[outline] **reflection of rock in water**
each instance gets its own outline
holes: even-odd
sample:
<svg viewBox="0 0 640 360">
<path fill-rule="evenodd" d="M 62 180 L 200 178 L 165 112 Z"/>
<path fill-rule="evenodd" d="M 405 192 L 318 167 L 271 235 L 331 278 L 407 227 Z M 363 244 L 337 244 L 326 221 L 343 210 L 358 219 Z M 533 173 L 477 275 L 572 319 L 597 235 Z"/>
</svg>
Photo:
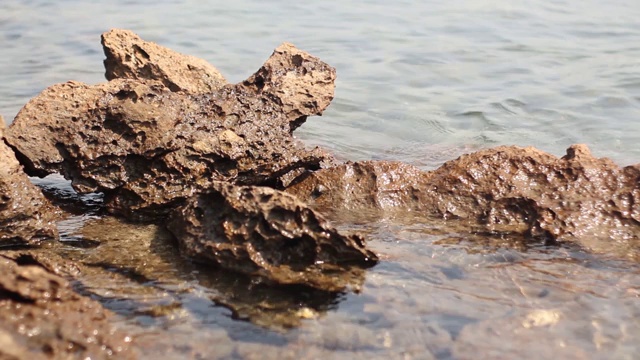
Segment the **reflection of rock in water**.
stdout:
<svg viewBox="0 0 640 360">
<path fill-rule="evenodd" d="M 99 243 L 98 247 L 81 249 L 66 246 L 54 248 L 58 252 L 84 266 L 79 279 L 82 291 L 102 299 L 107 305 L 112 304 L 114 310 L 133 318 L 154 318 L 153 323 L 160 322 L 187 321 L 196 324 L 200 321 L 189 305 L 198 298 L 230 309 L 236 319 L 247 320 L 264 327 L 275 329 L 283 329 L 300 325 L 302 320 L 320 317 L 325 312 L 338 306 L 341 293 L 324 291 L 301 286 L 281 286 L 270 284 L 267 278 L 250 277 L 235 273 L 203 266 L 196 266 L 179 255 L 173 236 L 155 225 L 132 224 L 108 217 L 86 220 L 79 229 L 60 229 L 64 233 L 70 233 L 73 242 L 90 240 Z M 364 281 L 365 269 L 354 268 L 341 276 L 346 277 L 353 288 L 359 288 Z"/>
<path fill-rule="evenodd" d="M 198 280 L 200 285 L 214 289 L 217 294 L 211 296 L 212 301 L 231 310 L 234 319 L 250 321 L 257 325 L 272 329 L 285 329 L 299 326 L 304 319 L 317 319 L 327 311 L 337 308 L 342 293 L 331 292 L 295 285 L 282 286 L 265 283 L 246 276 L 220 271 L 211 272 L 210 269 L 197 275 Z M 364 278 L 364 270 L 359 270 L 361 282 Z"/>
</svg>

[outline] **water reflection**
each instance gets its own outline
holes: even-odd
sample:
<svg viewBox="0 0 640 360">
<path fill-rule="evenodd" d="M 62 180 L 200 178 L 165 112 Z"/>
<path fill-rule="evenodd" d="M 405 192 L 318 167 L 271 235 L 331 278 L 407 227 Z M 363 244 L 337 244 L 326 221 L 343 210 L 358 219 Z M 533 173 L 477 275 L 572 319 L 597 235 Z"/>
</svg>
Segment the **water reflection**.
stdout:
<svg viewBox="0 0 640 360">
<path fill-rule="evenodd" d="M 358 274 L 361 293 L 330 293 L 299 287 L 273 286 L 261 280 L 194 264 L 180 256 L 174 239 L 165 231 L 155 225 L 127 223 L 111 217 L 71 215 L 60 223 L 63 242 L 50 244 L 44 251 L 54 251 L 83 265 L 76 286 L 78 290 L 95 298 L 121 316 L 119 325 L 134 336 L 136 346 L 155 358 L 196 357 L 217 358 L 256 358 L 256 354 L 271 358 L 323 358 L 339 354 L 353 358 L 400 357 L 410 354 L 414 358 L 466 358 L 472 355 L 497 350 L 516 358 L 538 353 L 543 358 L 556 354 L 572 358 L 596 352 L 624 357 L 635 347 L 640 328 L 637 301 L 640 296 L 640 264 L 614 252 L 592 252 L 572 244 L 550 244 L 504 233 L 488 233 L 463 227 L 457 232 L 454 225 L 412 213 L 331 213 L 333 223 L 343 230 L 363 232 L 382 260 L 378 266 Z M 70 193 L 67 203 L 80 202 Z"/>
<path fill-rule="evenodd" d="M 344 294 L 328 292 L 300 286 L 276 286 L 263 283 L 247 277 L 218 271 L 213 272 L 209 269 L 203 269 L 197 276 L 199 285 L 216 290 L 215 294 L 210 297 L 215 304 L 226 307 L 232 311 L 232 318 L 238 320 L 247 320 L 257 325 L 272 329 L 278 330 L 297 327 L 306 319 L 317 319 L 328 311 L 337 309 L 339 303 Z"/>
<path fill-rule="evenodd" d="M 65 245 L 58 250 L 68 257 L 85 265 L 88 269 L 80 280 L 83 290 L 101 298 L 104 303 L 115 310 L 156 326 L 159 320 L 147 318 L 173 317 L 178 313 L 197 322 L 189 306 L 198 298 L 197 306 L 222 306 L 232 311 L 231 317 L 236 320 L 245 320 L 269 329 L 285 329 L 299 326 L 304 319 L 316 319 L 331 309 L 336 309 L 343 294 L 316 290 L 302 286 L 277 286 L 257 277 L 250 277 L 218 269 L 195 264 L 179 255 L 175 241 L 170 234 L 163 229 L 154 225 L 130 224 L 115 218 L 105 217 L 84 220 L 80 227 L 71 232 L 63 227 L 62 231 L 68 234 L 63 241 Z M 341 277 L 348 276 L 355 289 L 364 282 L 365 270 L 354 269 L 348 274 L 336 274 Z M 77 244 L 90 244 L 93 246 L 82 246 Z"/>
</svg>

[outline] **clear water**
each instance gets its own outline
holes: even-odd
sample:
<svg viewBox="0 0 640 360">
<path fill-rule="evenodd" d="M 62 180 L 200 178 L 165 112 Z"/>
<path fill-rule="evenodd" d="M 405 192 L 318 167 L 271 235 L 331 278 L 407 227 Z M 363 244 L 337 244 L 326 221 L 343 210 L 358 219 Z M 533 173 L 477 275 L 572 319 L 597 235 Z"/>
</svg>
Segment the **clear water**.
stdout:
<svg viewBox="0 0 640 360">
<path fill-rule="evenodd" d="M 430 169 L 467 151 L 503 144 L 532 145 L 560 156 L 571 143 L 587 143 L 596 156 L 607 156 L 622 164 L 638 163 L 640 156 L 640 5 L 637 0 L 545 0 L 530 2 L 466 0 L 440 1 L 276 1 L 114 0 L 109 2 L 32 0 L 1 0 L 0 9 L 0 112 L 8 122 L 31 97 L 51 84 L 71 80 L 93 83 L 104 81 L 99 34 L 113 27 L 130 28 L 144 38 L 212 62 L 232 82 L 240 81 L 256 70 L 280 42 L 289 41 L 338 68 L 336 99 L 322 117 L 311 118 L 296 132 L 307 144 L 324 146 L 345 159 L 396 159 Z M 634 358 L 640 349 L 640 265 L 621 256 L 592 254 L 578 249 L 513 246 L 507 238 L 502 245 L 440 232 L 410 220 L 385 219 L 360 225 L 337 224 L 369 233 L 370 245 L 386 259 L 367 273 L 361 294 L 345 294 L 322 305 L 322 316 L 303 321 L 294 329 L 283 332 L 237 320 L 210 298 L 220 284 L 191 274 L 196 270 L 177 266 L 162 269 L 167 272 L 188 274 L 188 286 L 175 279 L 166 283 L 170 301 L 158 294 L 151 297 L 192 311 L 183 317 L 141 315 L 135 301 L 103 301 L 123 317 L 123 324 L 137 332 L 139 346 L 169 358 L 178 356 L 236 358 L 478 358 Z M 83 216 L 61 224 L 69 237 L 77 227 L 91 226 Z M 228 291 L 257 297 L 240 285 Z M 185 286 L 191 290 L 183 293 L 172 288 Z"/>
</svg>

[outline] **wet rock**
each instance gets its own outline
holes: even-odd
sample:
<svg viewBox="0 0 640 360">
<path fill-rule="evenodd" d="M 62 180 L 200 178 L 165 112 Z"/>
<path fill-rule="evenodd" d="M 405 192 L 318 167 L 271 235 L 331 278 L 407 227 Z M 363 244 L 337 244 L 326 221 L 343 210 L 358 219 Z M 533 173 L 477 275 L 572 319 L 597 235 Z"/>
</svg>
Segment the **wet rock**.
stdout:
<svg viewBox="0 0 640 360">
<path fill-rule="evenodd" d="M 13 245 L 37 244 L 44 239 L 57 238 L 58 234 L 55 225 L 55 221 L 57 217 L 57 211 L 44 197 L 41 191 L 30 182 L 13 152 L 4 142 L 0 140 L 0 247 Z M 3 138 L 4 126 L 4 120 L 0 115 L 0 138 Z"/>
<path fill-rule="evenodd" d="M 172 91 L 181 91 L 196 94 L 210 93 L 223 87 L 227 82 L 217 69 L 202 59 L 179 53 L 151 42 L 144 41 L 136 34 L 128 30 L 113 29 L 101 35 L 102 43 L 104 52 L 106 56 L 104 63 L 106 71 L 105 75 L 108 80 L 119 79 L 156 80 L 162 83 Z"/>
<path fill-rule="evenodd" d="M 337 209 L 389 211 L 396 209 L 410 210 L 439 218 L 454 219 L 472 225 L 480 224 L 495 232 L 519 233 L 555 239 L 600 239 L 639 242 L 640 234 L 640 165 L 619 167 L 610 160 L 594 158 L 585 145 L 570 146 L 565 157 L 559 158 L 536 149 L 504 146 L 464 155 L 430 172 L 422 172 L 411 166 L 396 163 L 380 162 L 349 163 L 334 168 L 321 170 L 294 181 L 287 191 L 305 200 L 312 201 L 315 207 L 324 211 L 333 211 Z"/>
<path fill-rule="evenodd" d="M 0 254 L 1 257 L 11 260 L 22 266 L 32 265 L 42 268 L 51 274 L 65 278 L 78 278 L 82 273 L 80 264 L 57 255 L 53 250 L 60 242 L 52 242 L 47 244 L 48 246 L 43 246 L 35 248 L 23 249 L 3 250 Z"/>
<path fill-rule="evenodd" d="M 107 358 L 134 358 L 134 354 L 129 347 L 129 338 L 111 327 L 108 323 L 110 315 L 100 304 L 88 298 L 79 295 L 72 291 L 68 282 L 45 269 L 49 266 L 39 264 L 38 258 L 24 254 L 14 259 L 0 255 L 0 312 L 0 350 L 0 358 L 30 359 L 49 358 L 82 359 L 90 357 L 98 359 Z"/>
<path fill-rule="evenodd" d="M 301 284 L 329 291 L 339 291 L 359 285 L 353 283 L 362 279 L 359 269 L 376 264 L 377 256 L 364 247 L 364 240 L 356 235 L 344 236 L 329 226 L 325 220 L 293 196 L 270 188 L 235 186 L 224 183 L 217 183 L 210 191 L 201 193 L 188 200 L 185 206 L 174 213 L 168 224 L 168 228 L 177 238 L 185 254 L 200 262 L 213 263 L 224 268 L 251 275 L 259 275 L 276 283 L 285 284 Z"/>
<path fill-rule="evenodd" d="M 282 176 L 299 169 L 318 169 L 323 161 L 331 160 L 331 156 L 317 148 L 308 150 L 290 134 L 308 115 L 319 114 L 328 106 L 333 96 L 335 69 L 286 43 L 277 48 L 261 69 L 243 83 L 225 86 L 218 91 L 204 95 L 189 95 L 173 92 L 160 82 L 119 79 L 93 86 L 75 82 L 55 85 L 43 91 L 22 109 L 7 132 L 7 141 L 19 154 L 29 175 L 42 176 L 56 172 L 64 175 L 79 193 L 105 192 L 105 206 L 111 211 L 134 218 L 160 216 L 193 193 L 209 187 L 213 181 L 227 181 L 239 184 L 279 186 Z"/>
<path fill-rule="evenodd" d="M 315 208 L 327 212 L 345 210 L 349 211 L 366 209 L 371 210 L 413 209 L 418 210 L 429 207 L 421 197 L 425 192 L 425 187 L 429 178 L 428 174 L 413 166 L 398 162 L 374 161 L 363 161 L 354 163 L 350 162 L 330 168 L 303 174 L 288 187 L 285 191 L 313 204 Z"/>
</svg>

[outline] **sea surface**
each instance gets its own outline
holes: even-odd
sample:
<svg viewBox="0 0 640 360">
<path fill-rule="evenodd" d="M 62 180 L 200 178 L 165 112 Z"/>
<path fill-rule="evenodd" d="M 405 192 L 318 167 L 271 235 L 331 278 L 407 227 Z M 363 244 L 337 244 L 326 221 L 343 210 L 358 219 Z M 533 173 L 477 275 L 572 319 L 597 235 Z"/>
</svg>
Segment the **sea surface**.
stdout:
<svg viewBox="0 0 640 360">
<path fill-rule="evenodd" d="M 328 149 L 344 160 L 384 159 L 404 161 L 428 170 L 469 151 L 500 145 L 534 146 L 560 157 L 571 143 L 587 143 L 595 156 L 611 158 L 622 166 L 640 161 L 640 0 L 563 0 L 509 1 L 503 0 L 399 1 L 268 1 L 122 0 L 102 1 L 0 0 L 0 113 L 8 124 L 27 101 L 51 84 L 73 80 L 94 84 L 105 81 L 100 34 L 114 27 L 131 29 L 145 39 L 210 61 L 233 83 L 250 76 L 281 42 L 291 42 L 337 68 L 336 97 L 322 117 L 312 117 L 294 134 L 306 143 Z M 162 263 L 164 281 L 136 281 L 127 294 L 127 279 L 107 291 L 103 275 L 87 276 L 80 284 L 118 314 L 121 326 L 136 334 L 136 343 L 154 358 L 340 358 L 459 359 L 492 358 L 636 359 L 640 351 L 640 265 L 615 251 L 595 253 L 567 246 L 545 247 L 473 239 L 402 218 L 355 224 L 336 218 L 339 228 L 367 233 L 370 246 L 385 259 L 365 274 L 361 292 L 340 294 L 317 302 L 291 301 L 291 294 L 272 295 L 242 281 L 229 285 L 218 275 L 202 276 L 208 270 Z M 255 315 L 251 303 L 238 312 L 225 305 L 232 299 L 265 297 L 294 309 L 301 322 L 279 326 Z M 60 224 L 64 240 L 71 242 L 88 233 L 111 233 L 109 219 L 79 215 Z M 33 180 L 50 191 L 75 196 L 62 179 Z M 70 247 L 59 251 L 71 257 L 89 257 L 101 247 Z M 145 298 L 131 295 L 151 287 Z M 152 230 L 132 226 L 131 234 Z M 125 231 L 119 241 L 132 241 Z"/>
</svg>

